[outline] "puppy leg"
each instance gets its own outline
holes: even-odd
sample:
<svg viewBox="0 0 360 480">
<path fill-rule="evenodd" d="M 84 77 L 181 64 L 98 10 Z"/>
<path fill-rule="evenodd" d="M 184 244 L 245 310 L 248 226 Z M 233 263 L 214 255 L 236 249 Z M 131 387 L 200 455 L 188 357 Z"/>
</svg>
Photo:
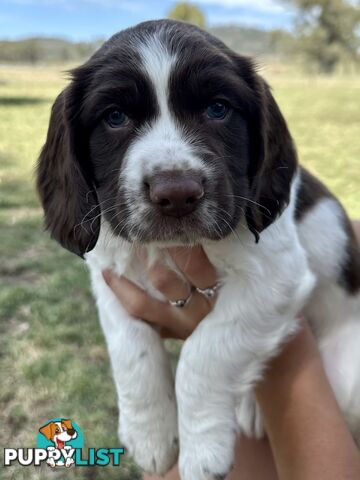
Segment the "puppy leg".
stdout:
<svg viewBox="0 0 360 480">
<path fill-rule="evenodd" d="M 252 394 L 254 386 L 261 377 L 265 364 L 276 351 L 282 340 L 297 327 L 294 318 L 276 318 L 264 319 L 275 326 L 273 340 L 265 345 L 259 333 L 263 327 L 255 324 L 260 320 L 253 317 L 247 317 L 248 322 L 235 321 L 219 323 L 213 312 L 201 323 L 190 338 L 185 342 L 181 355 L 176 378 L 176 390 L 178 405 L 180 449 L 179 467 L 182 480 L 217 480 L 226 476 L 232 467 L 235 441 L 238 431 L 235 408 L 240 400 L 247 401 L 246 397 Z M 252 325 L 252 330 L 246 325 Z"/>
<path fill-rule="evenodd" d="M 101 322 L 108 346 L 114 378 L 117 389 L 120 415 L 119 420 L 119 436 L 130 454 L 139 466 L 149 473 L 164 474 L 176 462 L 178 450 L 177 417 L 173 378 L 169 360 L 161 339 L 155 330 L 142 321 L 132 318 L 122 307 L 112 292 L 99 275 L 95 286 L 98 306 Z"/>
<path fill-rule="evenodd" d="M 232 467 L 237 428 L 235 412 L 235 393 L 233 381 L 229 379 L 230 370 L 226 362 L 231 361 L 230 352 L 226 351 L 226 361 L 216 338 L 216 325 L 203 322 L 194 333 L 184 344 L 177 371 L 176 380 L 176 393 L 178 402 L 180 450 L 179 467 L 182 480 L 216 480 L 225 478 Z M 225 332 L 219 331 L 221 338 Z M 241 363 L 237 366 L 241 370 Z M 228 326 L 221 327 L 227 330 Z"/>
</svg>

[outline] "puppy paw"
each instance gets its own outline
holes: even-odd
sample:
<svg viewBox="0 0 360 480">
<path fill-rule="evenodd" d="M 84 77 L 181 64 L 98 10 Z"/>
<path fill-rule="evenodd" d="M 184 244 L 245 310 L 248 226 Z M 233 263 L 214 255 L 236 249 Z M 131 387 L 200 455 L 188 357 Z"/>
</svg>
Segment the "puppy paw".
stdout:
<svg viewBox="0 0 360 480">
<path fill-rule="evenodd" d="M 120 416 L 119 427 L 119 436 L 127 451 L 133 458 L 136 463 L 149 474 L 163 475 L 176 463 L 178 455 L 178 440 L 176 411 L 171 415 L 167 412 L 162 411 L 155 417 L 152 415 L 148 418 L 142 418 L 143 422 L 134 421 L 130 418 Z"/>
<path fill-rule="evenodd" d="M 75 462 L 73 458 L 67 458 L 65 463 L 65 467 L 69 468 L 70 467 L 74 464 L 75 464 Z"/>
<path fill-rule="evenodd" d="M 229 438 L 224 444 L 220 438 L 214 443 L 208 443 L 205 441 L 189 445 L 185 448 L 181 447 L 181 451 L 179 461 L 180 476 L 182 480 L 224 480 L 232 469 L 234 456 L 234 446 L 235 438 Z"/>
<path fill-rule="evenodd" d="M 49 458 L 49 460 L 48 458 L 46 462 L 51 468 L 55 468 L 56 464 L 55 466 L 55 462 L 54 458 Z"/>
</svg>

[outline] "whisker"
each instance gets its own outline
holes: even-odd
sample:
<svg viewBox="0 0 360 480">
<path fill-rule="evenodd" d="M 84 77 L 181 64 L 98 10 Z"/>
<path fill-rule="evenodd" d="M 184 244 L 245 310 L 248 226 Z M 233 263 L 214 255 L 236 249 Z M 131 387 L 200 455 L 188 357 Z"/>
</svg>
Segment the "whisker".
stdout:
<svg viewBox="0 0 360 480">
<path fill-rule="evenodd" d="M 237 198 L 242 199 L 249 202 L 254 204 L 267 211 L 271 217 L 271 213 L 269 209 L 263 205 L 253 200 L 243 196 L 231 194 L 225 194 L 223 195 L 232 198 Z"/>
</svg>

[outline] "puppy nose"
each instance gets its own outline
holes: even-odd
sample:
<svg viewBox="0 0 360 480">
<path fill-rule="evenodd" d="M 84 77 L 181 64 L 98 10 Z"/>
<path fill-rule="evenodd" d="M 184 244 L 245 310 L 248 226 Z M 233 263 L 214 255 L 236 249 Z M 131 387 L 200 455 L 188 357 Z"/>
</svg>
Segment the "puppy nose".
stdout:
<svg viewBox="0 0 360 480">
<path fill-rule="evenodd" d="M 181 217 L 191 213 L 195 210 L 200 200 L 205 195 L 200 176 L 186 174 L 164 173 L 157 174 L 147 183 L 149 190 L 150 201 L 158 207 L 164 215 L 176 217 Z"/>
</svg>

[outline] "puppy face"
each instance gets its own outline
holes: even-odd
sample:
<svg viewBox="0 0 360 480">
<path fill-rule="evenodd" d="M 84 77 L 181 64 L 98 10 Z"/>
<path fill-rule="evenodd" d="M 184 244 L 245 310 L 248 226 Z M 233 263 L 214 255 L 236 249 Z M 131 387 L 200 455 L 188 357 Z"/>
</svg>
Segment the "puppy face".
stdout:
<svg viewBox="0 0 360 480">
<path fill-rule="evenodd" d="M 54 422 L 50 422 L 39 430 L 47 439 L 53 442 L 59 448 L 63 448 L 66 441 L 70 441 L 71 439 L 76 438 L 77 434 L 72 425 L 71 420 L 62 419 L 61 421 Z"/>
<path fill-rule="evenodd" d="M 60 95 L 54 106 L 47 140 L 40 159 L 38 171 L 38 186 L 45 210 L 48 227 L 63 246 L 81 255 L 95 245 L 102 215 L 110 224 L 115 234 L 134 242 L 159 242 L 196 243 L 205 238 L 220 239 L 231 233 L 240 223 L 258 238 L 259 232 L 274 220 L 288 201 L 290 184 L 296 165 L 296 156 L 286 125 L 264 81 L 258 76 L 249 60 L 236 55 L 215 38 L 195 27 L 172 21 L 146 22 L 114 36 L 83 66 L 74 71 L 72 84 Z"/>
<path fill-rule="evenodd" d="M 251 93 L 237 76 L 233 62 L 200 36 L 200 53 L 191 56 L 191 41 L 187 41 L 183 50 L 176 48 L 177 38 L 159 31 L 149 38 L 145 36 L 137 43 L 133 52 L 137 67 L 133 70 L 123 57 L 102 70 L 101 83 L 94 84 L 92 98 L 84 104 L 83 122 L 88 126 L 90 118 L 96 120 L 89 136 L 90 158 L 93 165 L 99 200 L 104 207 L 104 215 L 117 233 L 132 241 L 150 242 L 158 240 L 165 241 L 195 242 L 203 237 L 219 239 L 235 228 L 244 210 L 244 197 L 249 196 L 249 182 L 246 174 L 249 163 L 250 140 L 245 112 Z M 119 79 L 117 86 L 112 86 L 114 76 Z M 127 75 L 126 83 L 120 80 Z"/>
</svg>

